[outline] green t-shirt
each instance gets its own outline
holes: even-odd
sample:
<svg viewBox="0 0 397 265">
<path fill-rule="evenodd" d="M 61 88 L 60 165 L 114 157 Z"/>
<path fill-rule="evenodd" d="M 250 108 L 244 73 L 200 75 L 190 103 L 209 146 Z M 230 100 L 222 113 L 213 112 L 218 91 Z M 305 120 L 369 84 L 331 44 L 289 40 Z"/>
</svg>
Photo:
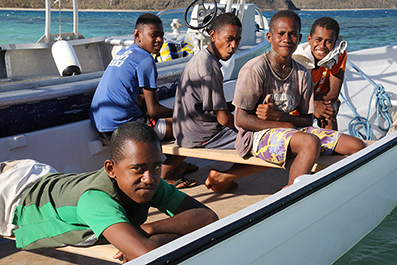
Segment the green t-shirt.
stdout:
<svg viewBox="0 0 397 265">
<path fill-rule="evenodd" d="M 21 201 L 15 211 L 13 223 L 20 227 L 14 231 L 18 248 L 31 249 L 46 247 L 56 247 L 68 245 L 83 246 L 92 245 L 107 227 L 120 222 L 128 222 L 135 226 L 139 226 L 146 221 L 149 207 L 154 207 L 171 216 L 175 213 L 186 195 L 161 179 L 158 187 L 151 201 L 145 204 L 138 204 L 134 202 L 122 206 L 120 200 L 117 187 L 103 169 L 94 172 L 78 174 L 50 174 L 45 176 L 23 194 Z"/>
</svg>

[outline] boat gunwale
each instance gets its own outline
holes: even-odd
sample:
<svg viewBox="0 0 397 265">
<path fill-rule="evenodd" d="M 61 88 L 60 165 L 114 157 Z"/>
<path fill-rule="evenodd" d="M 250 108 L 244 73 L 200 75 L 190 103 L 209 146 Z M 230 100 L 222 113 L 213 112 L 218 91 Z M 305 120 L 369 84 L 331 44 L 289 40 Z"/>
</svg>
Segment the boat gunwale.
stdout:
<svg viewBox="0 0 397 265">
<path fill-rule="evenodd" d="M 172 251 L 158 257 L 149 260 L 145 260 L 145 264 L 178 264 L 203 251 L 210 248 L 219 243 L 243 231 L 285 209 L 338 180 L 360 167 L 371 161 L 397 145 L 397 132 L 383 138 L 377 142 L 369 146 L 355 154 L 336 163 L 340 164 L 338 168 L 329 172 L 317 173 L 315 174 L 324 174 L 324 176 L 319 178 L 280 198 L 240 218 L 218 228 L 206 234 L 195 239 L 179 248 L 172 248 Z M 361 156 L 359 152 L 367 152 Z M 345 161 L 350 158 L 351 161 L 347 162 Z"/>
</svg>

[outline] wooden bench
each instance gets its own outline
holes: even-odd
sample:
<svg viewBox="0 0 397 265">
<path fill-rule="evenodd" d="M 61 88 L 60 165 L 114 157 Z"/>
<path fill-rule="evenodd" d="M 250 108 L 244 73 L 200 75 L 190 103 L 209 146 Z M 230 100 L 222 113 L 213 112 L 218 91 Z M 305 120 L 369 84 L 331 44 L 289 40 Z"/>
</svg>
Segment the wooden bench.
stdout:
<svg viewBox="0 0 397 265">
<path fill-rule="evenodd" d="M 174 144 L 174 141 L 162 141 L 162 149 L 164 154 L 168 154 L 182 156 L 199 158 L 204 159 L 222 161 L 236 163 L 246 164 L 259 166 L 263 166 L 275 168 L 282 168 L 279 165 L 261 160 L 261 159 L 252 156 L 248 158 L 243 158 L 239 156 L 236 150 L 226 149 L 228 150 L 221 150 L 201 148 L 186 148 L 180 147 Z M 313 167 L 312 171 L 317 172 L 342 159 L 346 157 L 342 155 L 332 155 L 330 156 L 320 156 L 317 162 Z M 292 163 L 293 159 L 288 159 L 286 166 L 287 171 Z"/>
<path fill-rule="evenodd" d="M 226 162 L 237 163 L 260 166 L 270 167 L 275 168 L 283 168 L 276 164 L 264 161 L 258 158 L 251 156 L 247 158 L 243 158 L 239 156 L 236 150 L 229 149 L 225 150 L 210 149 L 202 148 L 186 148 L 180 147 L 174 144 L 174 141 L 161 141 L 163 154 L 191 157 L 210 160 L 222 161 Z M 312 172 L 317 172 L 333 164 L 346 157 L 347 156 L 341 155 L 329 155 L 325 156 L 320 156 L 317 161 L 312 168 Z M 286 168 L 288 171 L 294 159 L 288 159 L 286 164 Z M 110 145 L 109 141 L 102 138 L 101 139 L 103 146 Z M 364 141 L 367 146 L 375 142 L 368 140 Z"/>
</svg>

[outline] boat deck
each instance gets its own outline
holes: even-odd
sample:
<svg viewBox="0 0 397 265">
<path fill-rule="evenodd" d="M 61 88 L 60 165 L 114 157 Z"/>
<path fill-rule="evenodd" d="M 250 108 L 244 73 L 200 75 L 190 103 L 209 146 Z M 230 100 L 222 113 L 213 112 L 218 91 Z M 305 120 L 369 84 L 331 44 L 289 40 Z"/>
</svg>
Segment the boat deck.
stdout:
<svg viewBox="0 0 397 265">
<path fill-rule="evenodd" d="M 200 168 L 197 172 L 187 175 L 188 178 L 194 179 L 198 182 L 197 186 L 182 190 L 199 201 L 205 204 L 216 212 L 221 219 L 265 198 L 278 191 L 287 184 L 288 176 L 288 172 L 280 169 L 273 168 L 261 173 L 255 174 L 236 180 L 239 185 L 238 189 L 228 192 L 214 192 L 205 187 L 204 182 L 211 168 L 215 168 L 219 170 L 227 170 L 231 165 L 231 163 L 221 162 L 213 162 L 189 158 L 185 161 L 197 164 Z M 23 251 L 16 248 L 14 240 L 0 237 L 0 264 L 16 264 L 20 265 L 27 264 L 31 265 L 38 264 L 42 265 L 49 264 L 84 264 L 88 265 L 101 264 L 108 264 L 121 263 L 112 259 L 112 257 L 118 250 L 109 244 L 99 245 L 88 247 L 70 247 L 41 249 L 30 251 Z M 150 211 L 148 221 L 159 220 L 167 216 L 157 211 Z"/>
</svg>

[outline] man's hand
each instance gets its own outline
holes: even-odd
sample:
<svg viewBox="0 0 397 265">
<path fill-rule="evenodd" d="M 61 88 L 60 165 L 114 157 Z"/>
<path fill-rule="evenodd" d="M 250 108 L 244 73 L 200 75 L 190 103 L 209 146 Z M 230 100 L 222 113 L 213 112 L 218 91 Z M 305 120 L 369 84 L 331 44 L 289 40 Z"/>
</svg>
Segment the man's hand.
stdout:
<svg viewBox="0 0 397 265">
<path fill-rule="evenodd" d="M 334 121 L 335 119 L 336 113 L 333 108 L 332 106 L 332 102 L 330 101 L 322 101 L 316 100 L 314 101 L 315 107 L 315 111 L 314 115 L 317 119 L 322 120 L 324 119 Z"/>
<path fill-rule="evenodd" d="M 281 111 L 275 106 L 273 101 L 269 98 L 272 97 L 268 94 L 265 99 L 265 103 L 263 104 L 259 104 L 256 110 L 256 113 L 257 117 L 263 120 L 272 121 L 283 121 L 283 117 L 285 113 Z"/>
</svg>

